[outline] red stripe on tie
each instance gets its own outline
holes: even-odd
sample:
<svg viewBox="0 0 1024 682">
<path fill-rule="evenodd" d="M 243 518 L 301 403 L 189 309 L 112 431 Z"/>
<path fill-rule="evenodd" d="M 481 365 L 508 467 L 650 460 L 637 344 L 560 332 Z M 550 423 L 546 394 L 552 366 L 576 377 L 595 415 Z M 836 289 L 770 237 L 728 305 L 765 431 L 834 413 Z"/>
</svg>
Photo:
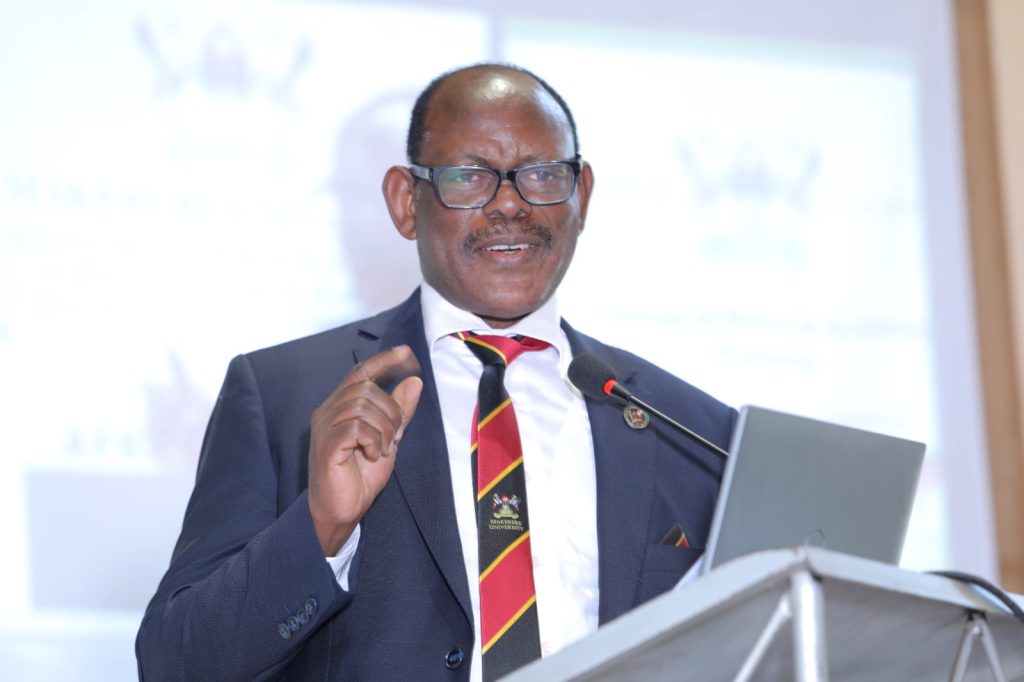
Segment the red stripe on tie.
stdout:
<svg viewBox="0 0 1024 682">
<path fill-rule="evenodd" d="M 507 407 L 499 413 L 484 427 L 484 431 L 488 446 L 487 456 L 478 459 L 478 481 L 477 490 L 482 490 L 487 488 L 493 483 L 495 478 L 504 472 L 507 467 L 521 456 L 521 447 L 517 423 L 514 411 Z M 479 443 L 480 436 L 479 432 L 473 442 Z"/>
<path fill-rule="evenodd" d="M 487 597 L 481 609 L 481 637 L 485 646 L 490 646 L 494 637 L 522 607 L 525 603 L 535 595 L 532 573 L 532 564 L 529 537 L 502 559 L 499 564 L 492 569 L 480 583 L 481 594 L 486 593 Z"/>
</svg>

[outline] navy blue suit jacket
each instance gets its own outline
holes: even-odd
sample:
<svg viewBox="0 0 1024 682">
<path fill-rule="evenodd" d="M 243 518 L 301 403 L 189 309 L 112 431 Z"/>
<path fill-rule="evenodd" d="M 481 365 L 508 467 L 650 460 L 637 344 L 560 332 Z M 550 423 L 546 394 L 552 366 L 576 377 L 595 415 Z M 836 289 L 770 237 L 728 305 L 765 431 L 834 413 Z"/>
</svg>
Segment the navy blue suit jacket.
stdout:
<svg viewBox="0 0 1024 682">
<path fill-rule="evenodd" d="M 468 679 L 469 655 L 474 642 L 469 592 L 455 514 L 445 439 L 417 292 L 402 305 L 364 321 L 233 359 L 207 429 L 194 488 L 171 564 L 145 614 L 136 643 L 141 676 L 148 680 L 181 679 Z M 642 431 L 628 427 L 618 404 L 587 400 L 596 460 L 600 617 L 602 624 L 670 588 L 703 551 L 723 466 L 717 458 L 655 422 Z M 393 475 L 362 521 L 350 592 L 341 590 L 325 560 L 311 521 L 306 495 L 310 415 L 357 362 L 387 347 L 408 343 L 423 366 L 424 391 L 401 444 Z M 604 345 L 562 323 L 575 353 L 592 352 L 616 368 L 623 384 L 717 444 L 727 446 L 736 411 L 632 354 Z M 691 548 L 679 548 L 660 542 L 676 523 L 687 533 Z M 445 658 L 457 649 L 465 655 L 465 663 L 450 671 Z"/>
</svg>

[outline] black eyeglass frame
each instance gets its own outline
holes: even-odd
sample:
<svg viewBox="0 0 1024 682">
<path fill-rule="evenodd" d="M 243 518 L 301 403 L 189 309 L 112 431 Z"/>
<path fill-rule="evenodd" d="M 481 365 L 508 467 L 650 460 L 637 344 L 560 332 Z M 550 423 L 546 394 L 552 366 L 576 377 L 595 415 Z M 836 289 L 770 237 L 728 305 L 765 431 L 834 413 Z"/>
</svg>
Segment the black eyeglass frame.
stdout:
<svg viewBox="0 0 1024 682">
<path fill-rule="evenodd" d="M 576 192 L 582 167 L 582 163 L 578 155 L 575 159 L 532 163 L 513 169 L 506 170 L 477 165 L 464 165 L 429 167 L 411 163 L 408 168 L 414 178 L 426 180 L 431 183 L 435 197 L 442 206 L 453 209 L 472 209 L 481 208 L 494 200 L 503 182 L 507 179 L 511 182 L 517 193 L 524 201 L 535 206 L 549 206 L 561 204 L 569 200 Z M 496 175 L 498 179 L 491 196 L 484 202 L 471 205 L 452 205 L 442 199 L 437 177 L 449 169 L 463 169 L 488 171 Z M 573 185 L 565 198 L 557 201 L 545 202 L 538 202 L 532 201 L 525 197 L 517 182 L 517 176 L 520 172 L 552 164 L 560 164 L 569 166 L 573 172 Z"/>
</svg>

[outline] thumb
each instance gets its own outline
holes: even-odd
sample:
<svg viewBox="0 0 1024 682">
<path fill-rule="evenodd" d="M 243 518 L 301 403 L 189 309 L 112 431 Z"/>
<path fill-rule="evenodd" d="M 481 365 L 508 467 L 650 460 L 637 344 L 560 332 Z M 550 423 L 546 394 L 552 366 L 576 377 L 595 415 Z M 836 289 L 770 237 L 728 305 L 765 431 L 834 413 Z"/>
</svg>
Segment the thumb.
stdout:
<svg viewBox="0 0 1024 682">
<path fill-rule="evenodd" d="M 423 389 L 423 383 L 420 377 L 413 376 L 405 379 L 396 386 L 391 395 L 401 408 L 402 416 L 402 423 L 395 435 L 395 442 L 401 439 L 406 427 L 414 415 L 417 406 Z"/>
</svg>

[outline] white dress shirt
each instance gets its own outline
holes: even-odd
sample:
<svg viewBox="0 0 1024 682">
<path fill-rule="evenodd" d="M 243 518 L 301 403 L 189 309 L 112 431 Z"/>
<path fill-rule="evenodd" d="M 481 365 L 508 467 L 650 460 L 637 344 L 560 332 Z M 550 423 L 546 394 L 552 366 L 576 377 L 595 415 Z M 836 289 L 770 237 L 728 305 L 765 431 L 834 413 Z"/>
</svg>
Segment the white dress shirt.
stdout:
<svg viewBox="0 0 1024 682">
<path fill-rule="evenodd" d="M 512 400 L 520 430 L 529 509 L 532 552 L 542 655 L 546 656 L 595 630 L 598 624 L 598 569 L 595 468 L 592 438 L 584 399 L 565 377 L 572 355 L 554 299 L 508 329 L 494 330 L 478 317 L 454 306 L 429 285 L 422 284 L 421 295 L 424 323 L 447 443 L 456 516 L 470 590 L 477 646 L 473 647 L 471 680 L 481 680 L 478 574 L 478 544 L 475 497 L 471 471 L 470 430 L 483 364 L 453 333 L 467 331 L 508 336 L 517 334 L 547 341 L 550 348 L 522 353 L 506 370 L 505 388 Z M 328 558 L 342 587 L 347 589 L 348 568 L 358 540 L 358 528 L 336 557 Z"/>
</svg>

